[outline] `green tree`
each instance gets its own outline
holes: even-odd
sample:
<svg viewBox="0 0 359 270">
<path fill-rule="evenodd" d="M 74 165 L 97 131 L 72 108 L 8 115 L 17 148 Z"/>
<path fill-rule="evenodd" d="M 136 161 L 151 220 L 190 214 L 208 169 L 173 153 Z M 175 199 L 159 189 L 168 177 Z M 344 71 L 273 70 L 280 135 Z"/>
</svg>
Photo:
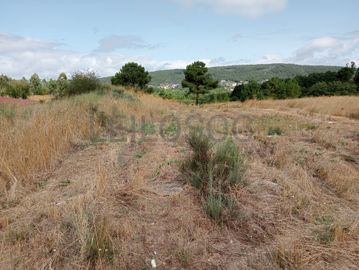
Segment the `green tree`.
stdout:
<svg viewBox="0 0 359 270">
<path fill-rule="evenodd" d="M 58 87 L 57 81 L 52 79 L 50 79 L 47 83 L 48 91 L 49 89 L 49 94 L 56 95 Z"/>
<path fill-rule="evenodd" d="M 254 99 L 261 98 L 261 85 L 256 81 L 252 80 L 247 84 L 237 85 L 234 89 L 231 95 L 231 99 L 234 100 L 239 100 L 243 102 L 249 99 Z"/>
<path fill-rule="evenodd" d="M 185 88 L 189 88 L 191 94 L 195 94 L 196 98 L 196 105 L 200 104 L 199 103 L 199 96 L 206 93 L 211 89 L 217 88 L 218 84 L 217 80 L 212 79 L 208 72 L 208 68 L 206 66 L 204 62 L 197 61 L 192 64 L 187 66 L 184 72 L 185 78 L 182 82 L 182 86 Z"/>
<path fill-rule="evenodd" d="M 11 79 L 5 75 L 0 75 L 0 96 L 3 96 L 7 94 L 8 93 L 6 93 L 10 83 Z"/>
<path fill-rule="evenodd" d="M 31 76 L 30 81 L 30 90 L 31 94 L 36 94 L 34 95 L 41 94 L 42 86 L 41 80 L 40 79 L 38 75 L 38 74 L 35 73 Z"/>
<path fill-rule="evenodd" d="M 63 72 L 61 73 L 60 73 L 56 82 L 57 86 L 55 92 L 53 94 L 57 97 L 62 97 L 66 95 L 69 83 L 68 82 L 67 75 Z"/>
<path fill-rule="evenodd" d="M 113 85 L 117 85 L 128 86 L 144 89 L 149 82 L 151 81 L 151 77 L 144 67 L 136 63 L 131 62 L 124 65 L 119 72 L 116 73 L 114 77 L 110 78 Z"/>
<path fill-rule="evenodd" d="M 356 67 L 355 62 L 351 62 L 351 65 L 347 64 L 347 66 L 343 68 L 340 69 L 337 74 L 337 79 L 340 81 L 344 82 L 348 82 L 352 80 L 355 73 Z"/>
<path fill-rule="evenodd" d="M 354 78 L 354 82 L 358 85 L 359 88 L 359 68 L 357 68 L 356 74 Z"/>
</svg>

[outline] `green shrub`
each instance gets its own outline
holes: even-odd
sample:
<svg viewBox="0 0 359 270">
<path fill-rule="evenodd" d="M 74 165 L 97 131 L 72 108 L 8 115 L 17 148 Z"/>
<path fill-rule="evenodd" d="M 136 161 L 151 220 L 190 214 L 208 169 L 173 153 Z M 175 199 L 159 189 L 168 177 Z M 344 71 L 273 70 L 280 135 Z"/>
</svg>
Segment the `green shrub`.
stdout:
<svg viewBox="0 0 359 270">
<path fill-rule="evenodd" d="M 157 96 L 159 96 L 165 99 L 172 99 L 176 100 L 181 101 L 189 100 L 191 98 L 187 97 L 189 96 L 189 90 L 187 89 L 155 89 L 153 94 Z"/>
<path fill-rule="evenodd" d="M 198 128 L 191 131 L 188 137 L 187 141 L 192 151 L 191 156 L 183 162 L 181 169 L 192 186 L 198 188 L 201 192 L 204 202 L 204 209 L 208 216 L 218 221 L 225 220 L 225 216 L 231 216 L 237 203 L 231 193 L 232 188 L 238 184 L 244 185 L 244 163 L 240 156 L 237 146 L 232 139 L 228 139 L 213 146 L 207 136 L 203 134 L 203 130 Z"/>
<path fill-rule="evenodd" d="M 151 123 L 145 123 L 142 127 L 142 129 L 145 135 L 148 136 L 146 135 L 151 135 L 156 133 L 156 128 L 155 124 Z"/>
<path fill-rule="evenodd" d="M 281 128 L 279 127 L 270 127 L 268 130 L 267 135 L 270 136 L 278 135 L 279 136 L 283 134 L 283 132 Z"/>
<path fill-rule="evenodd" d="M 65 92 L 68 96 L 81 94 L 91 92 L 96 90 L 100 87 L 99 81 L 95 74 L 96 73 L 90 72 L 85 73 L 81 72 L 80 72 L 73 74 L 73 75 L 71 79 Z"/>
<path fill-rule="evenodd" d="M 229 92 L 226 89 L 220 88 L 217 89 L 209 90 L 210 91 L 206 94 L 205 94 L 199 99 L 200 103 L 211 103 L 222 102 L 226 102 L 230 100 L 230 96 Z"/>
<path fill-rule="evenodd" d="M 27 81 L 23 80 L 18 81 L 16 80 L 12 80 L 8 85 L 6 90 L 5 91 L 5 95 L 7 95 L 14 98 L 21 98 L 25 99 L 29 96 L 30 92 L 30 85 Z"/>
</svg>

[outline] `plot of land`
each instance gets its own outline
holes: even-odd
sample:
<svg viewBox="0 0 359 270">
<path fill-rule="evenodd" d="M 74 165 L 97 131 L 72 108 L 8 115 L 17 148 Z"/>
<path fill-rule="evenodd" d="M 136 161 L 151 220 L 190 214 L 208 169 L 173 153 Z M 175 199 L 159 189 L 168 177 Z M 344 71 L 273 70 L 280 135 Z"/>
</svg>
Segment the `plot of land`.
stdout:
<svg viewBox="0 0 359 270">
<path fill-rule="evenodd" d="M 239 103 L 222 104 L 194 107 L 166 101 L 145 95 L 129 100 L 98 97 L 97 115 L 106 127 L 97 134 L 97 138 L 73 140 L 68 150 L 34 177 L 30 172 L 26 178 L 34 183 L 20 185 L 21 175 L 11 166 L 6 167 L 1 155 L 0 179 L 10 179 L 3 187 L 8 190 L 1 198 L 0 223 L 0 269 L 151 269 L 151 260 L 156 260 L 157 269 L 357 269 L 359 262 L 359 120 L 319 113 L 281 104 L 269 110 L 260 106 L 244 106 Z M 213 140 L 232 136 L 245 162 L 246 186 L 239 186 L 232 191 L 238 211 L 233 223 L 217 222 L 208 217 L 203 209 L 199 192 L 185 180 L 180 170 L 181 162 L 190 154 L 186 139 L 189 130 L 188 119 L 202 125 L 206 131 L 211 130 Z M 115 116 L 125 114 L 128 120 L 131 115 L 139 122 L 143 114 L 147 123 L 132 130 L 124 128 L 110 138 L 109 133 L 118 132 L 104 124 Z M 56 101 L 51 107 L 39 107 L 45 111 L 60 105 L 58 112 L 68 111 L 63 103 Z M 10 190 L 15 184 L 9 172 L 19 181 L 14 196 L 10 198 Z M 47 132 L 51 135 L 51 124 L 47 123 Z M 3 133 L 0 141 L 3 146 L 6 137 Z M 179 137 L 174 140 L 178 131 Z"/>
</svg>

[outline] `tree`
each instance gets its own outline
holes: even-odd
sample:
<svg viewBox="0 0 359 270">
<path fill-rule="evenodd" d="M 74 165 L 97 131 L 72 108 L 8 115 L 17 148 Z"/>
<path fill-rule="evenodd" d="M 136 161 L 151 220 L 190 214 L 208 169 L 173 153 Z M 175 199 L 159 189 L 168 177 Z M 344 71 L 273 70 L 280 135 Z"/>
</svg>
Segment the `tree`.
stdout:
<svg viewBox="0 0 359 270">
<path fill-rule="evenodd" d="M 340 69 L 337 74 L 337 78 L 338 80 L 343 82 L 347 82 L 351 81 L 355 73 L 356 67 L 355 62 L 351 62 L 351 63 L 350 67 L 348 63 L 346 67 Z"/>
<path fill-rule="evenodd" d="M 58 87 L 57 81 L 52 79 L 50 79 L 47 83 L 48 91 L 49 89 L 49 94 L 56 95 Z"/>
<path fill-rule="evenodd" d="M 204 62 L 197 61 L 192 64 L 187 66 L 184 72 L 185 78 L 182 82 L 182 86 L 185 88 L 189 88 L 190 92 L 191 93 L 195 94 L 196 98 L 196 105 L 200 104 L 199 103 L 199 96 L 206 93 L 211 89 L 217 88 L 218 84 L 218 81 L 213 79 L 208 73 L 208 69 Z"/>
<path fill-rule="evenodd" d="M 356 74 L 354 78 L 354 82 L 358 85 L 359 88 L 359 68 L 357 68 Z"/>
<path fill-rule="evenodd" d="M 67 92 L 68 86 L 68 82 L 67 75 L 63 72 L 61 73 L 60 73 L 58 78 L 57 81 L 57 87 L 55 92 L 55 96 L 60 97 L 65 96 Z"/>
<path fill-rule="evenodd" d="M 137 88 L 144 89 L 149 82 L 151 81 L 151 77 L 144 67 L 136 63 L 131 62 L 124 65 L 119 72 L 116 73 L 114 77 L 110 78 L 113 85 L 118 85 L 135 87 Z"/>
<path fill-rule="evenodd" d="M 6 92 L 9 86 L 11 79 L 5 75 L 0 75 L 0 96 L 2 96 L 6 95 Z"/>
<path fill-rule="evenodd" d="M 36 94 L 41 94 L 42 86 L 41 80 L 40 80 L 39 76 L 35 73 L 31 76 L 30 81 L 30 92 L 33 94 L 38 95 Z"/>
</svg>

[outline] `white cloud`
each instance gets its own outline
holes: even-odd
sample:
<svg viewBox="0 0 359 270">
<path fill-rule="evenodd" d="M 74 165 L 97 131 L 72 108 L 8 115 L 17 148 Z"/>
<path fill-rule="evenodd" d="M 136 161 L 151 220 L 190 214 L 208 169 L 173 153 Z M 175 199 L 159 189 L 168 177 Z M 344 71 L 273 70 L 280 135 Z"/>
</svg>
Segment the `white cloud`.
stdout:
<svg viewBox="0 0 359 270">
<path fill-rule="evenodd" d="M 284 10 L 287 4 L 287 0 L 173 0 L 179 2 L 187 6 L 193 6 L 197 5 L 202 6 L 209 7 L 220 13 L 231 14 L 237 14 L 248 17 L 258 17 L 265 14 Z"/>
<path fill-rule="evenodd" d="M 278 63 L 282 63 L 286 62 L 280 55 L 276 54 L 267 54 L 262 57 L 262 58 L 259 59 L 254 63 L 259 64 L 267 64 Z"/>
<path fill-rule="evenodd" d="M 143 56 L 128 56 L 115 53 L 109 48 L 103 52 L 96 51 L 92 53 L 84 53 L 68 50 L 62 44 L 18 36 L 5 34 L 0 34 L 0 74 L 5 74 L 17 78 L 24 76 L 28 77 L 36 72 L 42 77 L 56 77 L 60 72 L 72 73 L 76 71 L 87 70 L 95 71 L 100 76 L 107 76 L 112 75 L 120 69 L 123 64 L 132 61 L 140 63 L 150 70 L 182 68 L 191 62 L 182 60 L 174 61 L 166 61 L 158 60 Z"/>
<path fill-rule="evenodd" d="M 129 35 L 110 35 L 100 40 L 100 44 L 98 49 L 97 50 L 97 51 L 104 52 L 112 52 L 118 49 L 152 49 L 161 47 L 161 44 L 150 44 L 140 37 L 139 36 Z"/>
<path fill-rule="evenodd" d="M 339 36 L 325 36 L 312 39 L 303 46 L 295 51 L 293 57 L 289 58 L 289 60 L 297 63 L 310 64 L 328 64 L 343 65 L 347 62 L 354 60 L 355 61 L 359 61 L 359 31 L 347 33 Z"/>
</svg>

